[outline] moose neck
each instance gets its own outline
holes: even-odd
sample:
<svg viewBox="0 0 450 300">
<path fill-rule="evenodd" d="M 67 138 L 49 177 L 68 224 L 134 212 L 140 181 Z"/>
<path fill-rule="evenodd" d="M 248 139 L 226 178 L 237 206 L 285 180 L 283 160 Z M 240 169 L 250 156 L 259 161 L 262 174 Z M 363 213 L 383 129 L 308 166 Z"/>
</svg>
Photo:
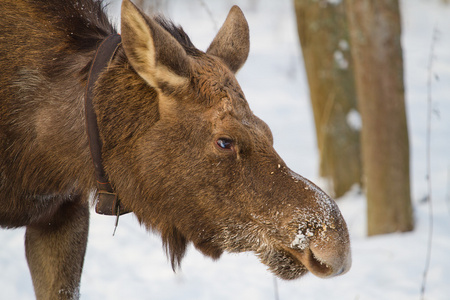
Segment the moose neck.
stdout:
<svg viewBox="0 0 450 300">
<path fill-rule="evenodd" d="M 129 163 L 135 159 L 135 150 L 142 141 L 142 137 L 152 130 L 160 118 L 156 90 L 142 79 L 130 65 L 123 47 L 119 47 L 113 59 L 107 69 L 99 75 L 96 85 L 96 91 L 93 105 L 97 118 L 99 133 L 102 143 L 102 161 L 109 178 L 117 191 L 127 194 L 128 199 L 133 195 L 139 199 L 139 184 L 131 174 L 138 172 L 135 165 Z"/>
<path fill-rule="evenodd" d="M 96 48 L 91 51 L 69 55 L 70 59 L 53 63 L 52 68 L 46 67 L 51 71 L 45 74 L 41 71 L 28 70 L 22 74 L 20 80 L 26 88 L 23 97 L 39 99 L 30 104 L 24 112 L 29 116 L 25 119 L 36 121 L 24 124 L 23 132 L 36 132 L 29 144 L 33 144 L 33 147 L 29 147 L 33 152 L 28 153 L 26 147 L 23 153 L 25 164 L 31 164 L 30 157 L 39 156 L 35 159 L 40 162 L 38 171 L 25 173 L 21 175 L 27 182 L 31 189 L 43 194 L 51 194 L 57 191 L 69 194 L 82 192 L 87 193 L 96 187 L 96 181 L 95 170 L 90 149 L 92 142 L 88 139 L 87 127 L 86 90 L 89 73 L 86 66 L 92 66 L 96 53 Z M 48 78 L 38 86 L 31 85 L 37 78 Z M 107 73 L 106 69 L 101 68 L 100 75 Z M 97 90 L 102 88 L 95 81 Z M 46 188 L 41 190 L 39 187 L 45 184 Z M 93 92 L 93 83 L 88 88 Z M 110 62 L 111 54 L 106 61 Z M 96 102 L 95 98 L 92 102 Z"/>
</svg>

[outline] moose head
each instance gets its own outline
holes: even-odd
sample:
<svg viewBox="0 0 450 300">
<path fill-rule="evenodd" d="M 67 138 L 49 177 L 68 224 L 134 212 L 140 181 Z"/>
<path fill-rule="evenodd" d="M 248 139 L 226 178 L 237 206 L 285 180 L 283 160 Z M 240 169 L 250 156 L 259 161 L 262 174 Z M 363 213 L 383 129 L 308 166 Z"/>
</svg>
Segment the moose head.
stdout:
<svg viewBox="0 0 450 300">
<path fill-rule="evenodd" d="M 235 77 L 236 72 L 243 66 L 249 53 L 249 31 L 247 22 L 241 10 L 235 5 L 206 52 L 196 49 L 183 30 L 162 19 L 153 19 L 146 16 L 129 1 L 125 0 L 122 6 L 122 37 L 123 51 L 119 53 L 120 57 L 99 80 L 95 105 L 104 146 L 104 160 L 107 171 L 125 207 L 131 210 L 148 229 L 159 231 L 170 255 L 173 268 L 179 264 L 189 241 L 206 256 L 218 259 L 224 251 L 233 252 L 253 251 L 270 270 L 283 279 L 294 279 L 309 271 L 320 277 L 339 275 L 350 268 L 350 244 L 346 224 L 335 202 L 311 182 L 290 170 L 274 149 L 271 131 L 265 123 L 253 114 Z"/>
</svg>

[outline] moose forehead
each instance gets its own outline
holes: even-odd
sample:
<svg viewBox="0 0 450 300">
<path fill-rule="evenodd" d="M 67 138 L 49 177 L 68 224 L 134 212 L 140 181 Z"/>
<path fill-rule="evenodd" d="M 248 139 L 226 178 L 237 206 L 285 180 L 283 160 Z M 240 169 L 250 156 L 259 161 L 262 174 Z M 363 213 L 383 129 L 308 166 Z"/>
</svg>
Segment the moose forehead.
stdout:
<svg viewBox="0 0 450 300">
<path fill-rule="evenodd" d="M 258 140 L 262 139 L 268 142 L 269 145 L 273 143 L 272 133 L 266 123 L 253 114 L 250 108 L 242 90 L 233 73 L 223 63 L 219 58 L 207 54 L 203 54 L 195 59 L 191 66 L 191 87 L 194 92 L 195 102 L 199 103 L 204 109 L 205 105 L 208 109 L 202 114 L 213 123 L 213 128 L 217 131 L 223 131 L 236 137 L 240 136 L 252 140 Z"/>
<path fill-rule="evenodd" d="M 194 91 L 196 100 L 204 106 L 213 108 L 223 117 L 226 115 L 230 115 L 244 122 L 250 122 L 253 116 L 241 88 L 232 72 L 222 63 L 220 59 L 209 55 L 202 55 L 202 57 L 193 60 L 192 67 L 191 85 Z"/>
</svg>

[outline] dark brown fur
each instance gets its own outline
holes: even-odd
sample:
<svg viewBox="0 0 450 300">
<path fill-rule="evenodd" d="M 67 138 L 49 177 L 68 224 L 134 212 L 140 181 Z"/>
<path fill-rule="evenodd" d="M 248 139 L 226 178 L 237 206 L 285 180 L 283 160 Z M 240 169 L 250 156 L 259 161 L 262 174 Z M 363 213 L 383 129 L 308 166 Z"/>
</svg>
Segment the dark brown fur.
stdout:
<svg viewBox="0 0 450 300">
<path fill-rule="evenodd" d="M 333 201 L 309 181 L 290 171 L 274 150 L 271 132 L 265 123 L 253 115 L 234 76 L 248 56 L 248 27 L 242 12 L 235 6 L 206 53 L 196 49 L 181 29 L 162 19 L 150 19 L 137 10 L 131 2 L 125 0 L 122 7 L 122 43 L 108 69 L 104 71 L 97 82 L 94 102 L 103 148 L 103 160 L 106 171 L 122 202 L 148 229 L 160 232 L 174 268 L 181 262 L 187 243 L 191 242 L 206 255 L 217 258 L 225 251 L 235 252 L 252 251 L 277 275 L 285 279 L 297 278 L 308 270 L 319 276 L 338 275 L 350 267 L 349 239 L 345 222 Z M 105 16 L 100 3 L 89 0 L 66 1 L 50 0 L 0 0 L 0 61 L 2 69 L 0 86 L 0 225 L 7 228 L 26 226 L 26 253 L 38 299 L 76 299 L 87 239 L 89 218 L 89 195 L 96 187 L 85 129 L 84 93 L 87 75 L 97 44 L 115 31 Z M 221 149 L 216 143 L 224 139 L 229 142 L 229 149 Z"/>
</svg>

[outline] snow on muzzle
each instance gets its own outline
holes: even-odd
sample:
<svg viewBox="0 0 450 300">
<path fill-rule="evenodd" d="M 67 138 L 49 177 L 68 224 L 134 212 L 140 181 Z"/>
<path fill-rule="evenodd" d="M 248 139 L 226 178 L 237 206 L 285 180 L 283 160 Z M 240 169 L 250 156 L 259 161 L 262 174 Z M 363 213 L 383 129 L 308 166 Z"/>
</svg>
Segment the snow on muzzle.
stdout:
<svg viewBox="0 0 450 300">
<path fill-rule="evenodd" d="M 335 202 L 319 188 L 308 180 L 286 168 L 283 173 L 295 182 L 294 188 L 296 195 L 301 195 L 300 199 L 293 199 L 285 206 L 296 207 L 289 213 L 285 214 L 286 218 L 280 222 L 278 242 L 267 247 L 262 247 L 255 251 L 263 263 L 267 265 L 272 272 L 281 278 L 286 280 L 295 279 L 303 275 L 309 271 L 315 275 L 324 278 L 345 274 L 351 268 L 351 256 L 349 236 L 347 226 Z"/>
<path fill-rule="evenodd" d="M 296 228 L 289 245 L 282 245 L 281 249 L 296 262 L 301 264 L 309 271 L 315 275 L 321 277 L 330 277 L 340 275 L 345 273 L 351 268 L 351 258 L 350 241 L 347 226 L 343 217 L 336 203 L 318 187 L 308 180 L 293 172 L 289 171 L 291 178 L 303 186 L 304 191 L 308 193 L 311 200 L 308 206 L 302 209 L 298 208 L 294 217 L 288 224 L 287 228 Z"/>
<path fill-rule="evenodd" d="M 267 205 L 257 205 L 260 209 L 250 214 L 250 218 L 237 223 L 230 218 L 222 224 L 222 233 L 216 236 L 213 242 L 229 252 L 236 252 L 253 251 L 271 272 L 282 279 L 289 280 L 296 279 L 309 272 L 324 278 L 343 274 L 351 268 L 351 256 L 349 235 L 346 224 L 336 203 L 319 188 L 308 180 L 293 172 L 279 163 L 275 171 L 269 170 L 272 180 L 264 184 L 264 189 L 272 191 L 268 198 L 273 200 Z"/>
</svg>

